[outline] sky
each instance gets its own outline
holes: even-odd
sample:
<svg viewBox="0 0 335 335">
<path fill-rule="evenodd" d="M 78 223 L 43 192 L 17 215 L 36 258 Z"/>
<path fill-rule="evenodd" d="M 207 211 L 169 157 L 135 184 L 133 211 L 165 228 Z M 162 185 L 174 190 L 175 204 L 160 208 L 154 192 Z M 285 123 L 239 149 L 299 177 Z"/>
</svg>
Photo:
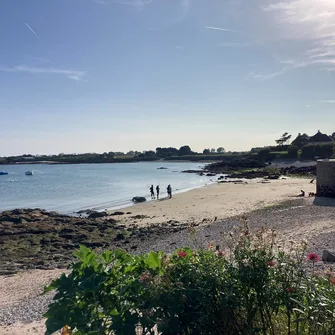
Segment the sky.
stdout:
<svg viewBox="0 0 335 335">
<path fill-rule="evenodd" d="M 0 23 L 0 156 L 25 154 L 45 154 L 141 150 L 153 149 L 157 147 L 190 145 L 195 151 L 222 146 L 228 151 L 247 150 L 253 147 L 275 144 L 274 140 L 287 131 L 294 137 L 300 132 L 312 135 L 319 130 L 330 135 L 335 129 L 335 0 L 77 0 L 1 0 Z"/>
</svg>

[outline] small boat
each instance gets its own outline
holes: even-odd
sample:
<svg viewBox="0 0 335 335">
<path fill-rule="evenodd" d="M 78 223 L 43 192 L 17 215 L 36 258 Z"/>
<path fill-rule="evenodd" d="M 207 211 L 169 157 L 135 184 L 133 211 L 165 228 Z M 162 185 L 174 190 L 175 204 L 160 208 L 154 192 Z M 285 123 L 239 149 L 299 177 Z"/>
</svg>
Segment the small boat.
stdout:
<svg viewBox="0 0 335 335">
<path fill-rule="evenodd" d="M 26 171 L 25 174 L 26 175 L 32 176 L 34 174 L 33 171 L 29 170 L 30 171 Z"/>
<path fill-rule="evenodd" d="M 0 171 L 0 175 L 8 175 L 8 172 L 6 171 Z"/>
</svg>

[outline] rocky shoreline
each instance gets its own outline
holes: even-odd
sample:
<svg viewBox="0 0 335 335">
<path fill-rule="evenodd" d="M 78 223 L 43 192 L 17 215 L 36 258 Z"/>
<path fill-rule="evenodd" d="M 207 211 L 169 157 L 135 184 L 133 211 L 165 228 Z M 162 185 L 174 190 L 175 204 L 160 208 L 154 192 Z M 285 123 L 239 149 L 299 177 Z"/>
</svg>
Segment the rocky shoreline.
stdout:
<svg viewBox="0 0 335 335">
<path fill-rule="evenodd" d="M 171 220 L 166 222 L 143 227 L 136 224 L 147 217 L 142 215 L 132 216 L 131 213 L 115 212 L 110 214 L 96 212 L 90 213 L 88 217 L 77 217 L 65 215 L 36 208 L 38 209 L 17 209 L 0 213 L 0 252 L 1 256 L 0 269 L 0 275 L 6 275 L 29 269 L 43 269 L 65 268 L 73 258 L 71 253 L 81 245 L 94 249 L 111 249 L 120 248 L 130 251 L 136 252 L 140 243 L 150 238 L 155 238 L 186 229 L 190 225 Z"/>
</svg>

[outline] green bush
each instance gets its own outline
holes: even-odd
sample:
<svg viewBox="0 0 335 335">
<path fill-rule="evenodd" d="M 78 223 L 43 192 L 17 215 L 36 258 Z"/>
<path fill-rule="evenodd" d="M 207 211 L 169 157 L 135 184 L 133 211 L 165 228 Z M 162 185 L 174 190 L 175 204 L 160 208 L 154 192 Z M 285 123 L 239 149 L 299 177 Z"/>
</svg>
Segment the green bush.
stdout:
<svg viewBox="0 0 335 335">
<path fill-rule="evenodd" d="M 332 156 L 333 153 L 334 143 L 328 143 L 326 144 L 322 144 L 306 145 L 302 147 L 301 158 L 304 159 L 313 159 L 316 157 L 324 158 L 328 158 Z"/>
<path fill-rule="evenodd" d="M 231 233 L 223 239 L 226 247 L 223 251 L 218 247 L 209 246 L 208 250 L 194 251 L 188 248 L 178 250 L 171 255 L 155 251 L 145 255 L 134 256 L 122 251 L 107 251 L 98 256 L 84 246 L 75 254 L 79 261 L 70 266 L 71 272 L 68 276 L 64 274 L 50 285 L 45 291 L 56 290 L 56 295 L 46 314 L 48 332 L 56 331 L 68 324 L 75 334 L 87 334 L 94 335 L 109 334 L 124 335 L 135 334 L 135 329 L 142 329 L 144 334 L 154 334 L 154 328 L 163 335 L 218 334 L 272 334 L 334 334 L 335 330 L 335 277 L 331 272 L 319 275 L 313 268 L 319 257 L 314 254 L 309 254 L 310 272 L 306 263 L 306 244 L 302 243 L 299 247 L 293 247 L 287 254 L 276 246 L 274 231 L 261 230 L 252 235 L 246 226 L 236 234 Z"/>
<path fill-rule="evenodd" d="M 291 158 L 298 158 L 299 150 L 298 146 L 292 145 L 288 147 L 287 152 L 287 156 Z"/>
</svg>

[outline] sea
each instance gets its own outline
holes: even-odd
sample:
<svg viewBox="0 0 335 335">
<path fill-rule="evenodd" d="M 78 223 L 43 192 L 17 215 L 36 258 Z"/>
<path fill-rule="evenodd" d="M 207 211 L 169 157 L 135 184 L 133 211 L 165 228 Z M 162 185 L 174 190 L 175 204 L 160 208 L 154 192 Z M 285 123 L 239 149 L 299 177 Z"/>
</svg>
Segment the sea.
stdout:
<svg viewBox="0 0 335 335">
<path fill-rule="evenodd" d="M 185 162 L 139 162 L 137 163 L 85 164 L 73 164 L 7 165 L 0 165 L 0 171 L 7 171 L 9 175 L 0 175 L 0 211 L 18 208 L 42 208 L 48 210 L 53 210 L 66 214 L 72 214 L 82 210 L 90 209 L 99 211 L 109 209 L 116 209 L 131 206 L 133 196 L 143 196 L 150 200 L 150 193 L 149 189 L 151 185 L 160 186 L 161 192 L 161 197 L 167 196 L 166 188 L 170 183 L 174 194 L 205 186 L 213 182 L 212 177 L 202 176 L 191 173 L 181 173 L 185 170 L 198 170 L 203 168 L 204 164 Z M 25 175 L 26 170 L 33 170 L 33 176 Z"/>
</svg>

